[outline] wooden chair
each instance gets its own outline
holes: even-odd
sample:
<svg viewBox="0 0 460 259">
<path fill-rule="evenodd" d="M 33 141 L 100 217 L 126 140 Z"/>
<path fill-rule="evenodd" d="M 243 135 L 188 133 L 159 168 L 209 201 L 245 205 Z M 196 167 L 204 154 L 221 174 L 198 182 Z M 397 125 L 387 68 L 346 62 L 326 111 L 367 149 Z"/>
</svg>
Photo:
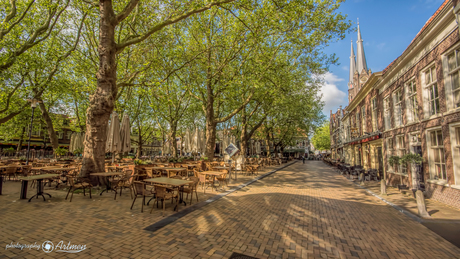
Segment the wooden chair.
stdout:
<svg viewBox="0 0 460 259">
<path fill-rule="evenodd" d="M 83 189 L 84 196 L 86 196 L 87 195 L 85 193 L 87 188 L 89 191 L 90 199 L 92 198 L 91 193 L 91 188 L 92 186 L 89 179 L 80 177 L 68 176 L 68 181 L 70 185 L 70 187 L 65 199 L 67 200 L 69 194 L 72 190 L 72 196 L 71 194 L 70 202 L 72 201 L 73 195 L 75 191 L 79 189 Z"/>
<path fill-rule="evenodd" d="M 130 193 L 131 199 L 133 199 L 133 195 L 132 184 L 134 176 L 132 170 L 125 169 L 123 173 L 123 176 L 117 180 L 115 180 L 111 183 L 114 184 L 115 182 L 115 185 L 112 185 L 112 186 L 115 191 L 115 195 L 114 200 L 116 199 L 117 191 L 118 188 L 120 191 L 120 198 L 122 194 L 122 190 L 127 188 L 130 189 Z M 139 175 L 136 175 L 136 178 L 139 179 Z"/>
<path fill-rule="evenodd" d="M 199 184 L 203 186 L 203 190 L 205 194 L 206 184 L 208 184 L 208 185 L 213 181 L 206 175 L 202 174 L 198 174 L 199 182 Z"/>
<path fill-rule="evenodd" d="M 197 189 L 199 181 L 200 181 L 199 178 L 195 177 L 190 177 L 190 180 L 194 181 L 187 186 L 189 187 L 184 187 L 183 190 L 184 193 L 188 193 L 187 194 L 186 200 L 187 199 L 189 194 L 191 194 L 190 200 L 190 204 L 192 204 L 193 194 L 194 191 L 196 196 L 196 200 L 198 203 L 198 198 Z"/>
<path fill-rule="evenodd" d="M 13 180 L 15 178 L 17 178 L 17 174 L 19 167 L 15 166 L 8 166 L 5 170 L 4 174 L 7 175 L 9 180 L 11 181 L 11 176 L 13 176 Z"/>
<path fill-rule="evenodd" d="M 154 185 L 155 190 L 156 194 L 156 199 L 157 209 L 158 207 L 158 201 L 161 201 L 163 209 L 162 216 L 164 215 L 165 207 L 165 200 L 171 200 L 171 204 L 175 198 L 176 200 L 176 204 L 178 200 L 178 196 L 176 193 L 172 192 L 168 192 L 167 188 L 165 186 L 159 185 Z M 154 207 L 154 203 L 150 212 L 151 214 L 152 212 Z"/>
<path fill-rule="evenodd" d="M 224 183 L 228 188 L 227 178 L 228 172 L 227 170 L 223 170 L 226 171 L 221 175 L 215 178 L 218 180 L 219 184 L 219 186 L 223 186 Z"/>
<path fill-rule="evenodd" d="M 146 185 L 144 182 L 138 181 L 134 181 L 133 183 L 134 199 L 132 205 L 130 209 L 132 210 L 133 207 L 136 200 L 138 196 L 142 196 L 142 201 L 141 212 L 143 212 L 143 208 L 145 204 L 145 198 L 148 197 L 154 197 L 154 191 L 153 193 L 151 189 L 150 191 L 146 189 Z"/>
</svg>

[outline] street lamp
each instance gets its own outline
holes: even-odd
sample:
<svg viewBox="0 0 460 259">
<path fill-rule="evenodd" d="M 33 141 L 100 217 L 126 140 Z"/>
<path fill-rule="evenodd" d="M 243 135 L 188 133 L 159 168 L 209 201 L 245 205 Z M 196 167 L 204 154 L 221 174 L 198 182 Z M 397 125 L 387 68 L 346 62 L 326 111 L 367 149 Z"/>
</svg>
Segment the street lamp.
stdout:
<svg viewBox="0 0 460 259">
<path fill-rule="evenodd" d="M 37 106 L 37 103 L 41 103 L 42 101 L 37 100 L 33 99 L 29 99 L 26 101 L 31 102 L 32 113 L 30 126 L 29 130 L 29 134 L 28 145 L 26 161 L 26 165 L 28 165 L 29 161 L 30 147 L 31 136 L 33 125 L 34 110 Z"/>
</svg>

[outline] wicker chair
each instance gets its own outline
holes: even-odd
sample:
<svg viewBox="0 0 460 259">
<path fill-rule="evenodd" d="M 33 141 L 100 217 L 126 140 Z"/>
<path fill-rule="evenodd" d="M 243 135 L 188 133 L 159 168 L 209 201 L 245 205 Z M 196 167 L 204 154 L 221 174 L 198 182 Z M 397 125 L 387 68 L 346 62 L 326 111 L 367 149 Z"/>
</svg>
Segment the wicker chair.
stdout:
<svg viewBox="0 0 460 259">
<path fill-rule="evenodd" d="M 13 176 L 13 180 L 15 178 L 17 178 L 17 174 L 19 167 L 15 166 L 8 166 L 5 170 L 4 174 L 7 175 L 9 180 L 11 180 L 11 176 Z"/>
<path fill-rule="evenodd" d="M 133 184 L 134 197 L 132 205 L 130 209 L 132 210 L 133 207 L 136 200 L 138 196 L 142 196 L 142 201 L 141 212 L 143 212 L 143 208 L 145 204 L 145 198 L 148 197 L 154 197 L 154 193 L 151 189 L 150 191 L 146 189 L 146 185 L 144 182 L 138 181 L 134 181 Z"/>
<path fill-rule="evenodd" d="M 122 190 L 127 187 L 130 191 L 130 195 L 132 200 L 133 199 L 132 190 L 132 184 L 133 178 L 134 176 L 132 171 L 130 170 L 124 170 L 123 175 L 121 178 L 115 179 L 112 182 L 113 190 L 114 188 L 115 192 L 114 200 L 116 199 L 117 191 L 118 188 L 120 191 L 120 198 L 122 194 Z M 135 178 L 139 178 L 138 174 Z"/>
<path fill-rule="evenodd" d="M 219 184 L 219 186 L 223 186 L 225 184 L 228 188 L 227 178 L 228 172 L 227 170 L 223 170 L 226 171 L 221 175 L 215 178 L 218 180 Z"/>
<path fill-rule="evenodd" d="M 184 193 L 188 193 L 187 194 L 186 200 L 187 199 L 189 194 L 191 194 L 190 200 L 190 204 L 192 204 L 193 194 L 194 192 L 196 196 L 196 200 L 198 203 L 198 198 L 197 189 L 199 181 L 200 181 L 199 178 L 195 177 L 190 177 L 190 180 L 194 181 L 187 186 L 189 187 L 184 187 L 183 190 Z"/>
<path fill-rule="evenodd" d="M 158 207 L 158 201 L 161 201 L 163 209 L 162 216 L 164 215 L 165 207 L 165 200 L 171 200 L 171 204 L 175 198 L 177 203 L 178 199 L 178 195 L 176 193 L 172 192 L 168 192 L 167 188 L 165 186 L 159 185 L 154 185 L 155 190 L 156 194 L 156 199 L 157 209 Z M 151 214 L 152 212 L 154 207 L 154 203 L 150 212 Z"/>
<path fill-rule="evenodd" d="M 205 194 L 206 184 L 208 184 L 208 185 L 213 181 L 206 175 L 202 174 L 198 174 L 199 182 L 199 184 L 203 186 L 203 190 Z"/>
<path fill-rule="evenodd" d="M 70 187 L 65 199 L 67 200 L 69 193 L 72 192 L 72 194 L 70 198 L 70 202 L 72 201 L 73 195 L 75 191 L 75 190 L 82 189 L 83 189 L 83 193 L 85 197 L 86 195 L 86 189 L 90 190 L 89 191 L 90 199 L 92 198 L 91 193 L 91 188 L 92 186 L 89 179 L 87 178 L 77 177 L 71 176 L 67 176 Z"/>
</svg>

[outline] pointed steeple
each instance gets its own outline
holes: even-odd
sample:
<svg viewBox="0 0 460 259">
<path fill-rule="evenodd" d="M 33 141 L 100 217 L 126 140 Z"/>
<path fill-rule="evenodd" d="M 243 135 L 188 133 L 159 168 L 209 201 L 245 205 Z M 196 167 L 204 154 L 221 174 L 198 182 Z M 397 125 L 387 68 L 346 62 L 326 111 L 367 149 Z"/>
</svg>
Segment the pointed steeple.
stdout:
<svg viewBox="0 0 460 259">
<path fill-rule="evenodd" d="M 357 70 L 356 67 L 356 61 L 353 46 L 353 41 L 351 41 L 351 48 L 350 63 L 349 80 L 349 85 L 350 89 L 352 87 L 354 75 Z"/>
<path fill-rule="evenodd" d="M 367 74 L 368 69 L 363 46 L 363 42 L 359 26 L 359 19 L 357 25 L 358 25 L 357 29 L 358 31 L 357 50 L 357 69 L 360 74 L 363 70 L 363 68 L 366 72 Z"/>
</svg>

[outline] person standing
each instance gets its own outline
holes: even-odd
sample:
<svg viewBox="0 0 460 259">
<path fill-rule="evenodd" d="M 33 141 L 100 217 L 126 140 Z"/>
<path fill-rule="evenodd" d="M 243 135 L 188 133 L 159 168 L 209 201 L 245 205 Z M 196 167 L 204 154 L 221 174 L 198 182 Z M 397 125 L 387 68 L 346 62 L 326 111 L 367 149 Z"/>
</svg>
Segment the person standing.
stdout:
<svg viewBox="0 0 460 259">
<path fill-rule="evenodd" d="M 306 155 L 302 156 L 303 165 L 304 163 L 305 165 L 305 158 L 306 160 L 305 156 Z"/>
</svg>

